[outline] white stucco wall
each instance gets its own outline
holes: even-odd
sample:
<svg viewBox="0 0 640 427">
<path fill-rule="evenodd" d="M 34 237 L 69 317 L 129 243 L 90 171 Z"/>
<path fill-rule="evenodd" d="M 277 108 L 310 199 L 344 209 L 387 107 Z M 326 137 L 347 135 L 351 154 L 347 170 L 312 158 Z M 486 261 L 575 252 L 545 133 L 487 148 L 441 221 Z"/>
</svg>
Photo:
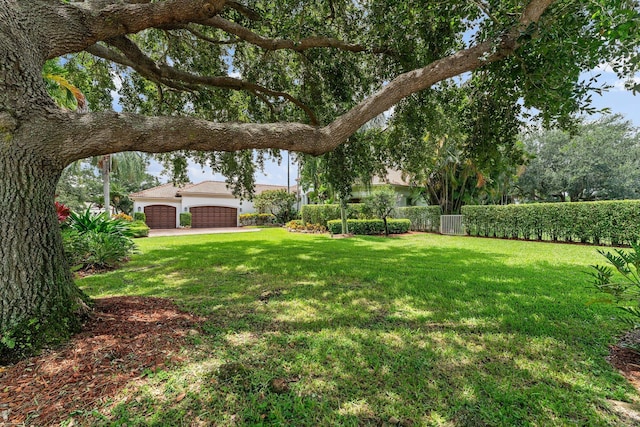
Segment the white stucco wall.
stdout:
<svg viewBox="0 0 640 427">
<path fill-rule="evenodd" d="M 393 186 L 394 191 L 400 196 L 397 205 L 399 207 L 403 207 L 407 206 L 407 199 L 412 196 L 412 191 L 410 188 L 397 186 Z M 372 189 L 368 190 L 361 187 L 355 186 L 352 192 L 352 198 L 356 198 L 363 199 L 370 195 Z M 426 201 L 422 198 L 418 199 L 420 200 L 415 200 L 411 203 L 416 206 L 425 206 L 427 205 Z"/>
<path fill-rule="evenodd" d="M 173 198 L 171 199 L 138 199 L 134 200 L 133 212 L 144 212 L 144 207 L 152 205 L 165 205 L 172 206 L 176 208 L 176 228 L 179 227 L 179 213 L 182 212 L 182 206 L 180 198 Z"/>
<path fill-rule="evenodd" d="M 179 218 L 181 212 L 188 212 L 191 207 L 206 206 L 214 206 L 229 207 L 238 209 L 238 215 L 245 213 L 252 213 L 256 211 L 252 202 L 246 200 L 242 201 L 232 197 L 189 196 L 184 196 L 180 198 L 162 199 L 138 199 L 134 200 L 133 212 L 144 212 L 145 207 L 151 205 L 166 205 L 176 207 L 176 228 L 180 227 Z"/>
<path fill-rule="evenodd" d="M 182 208 L 181 212 L 186 212 L 185 208 L 188 208 L 200 206 L 217 206 L 237 208 L 238 210 L 238 214 L 255 212 L 255 210 L 252 203 L 246 200 L 242 201 L 232 197 L 219 197 L 197 196 L 182 196 Z"/>
</svg>

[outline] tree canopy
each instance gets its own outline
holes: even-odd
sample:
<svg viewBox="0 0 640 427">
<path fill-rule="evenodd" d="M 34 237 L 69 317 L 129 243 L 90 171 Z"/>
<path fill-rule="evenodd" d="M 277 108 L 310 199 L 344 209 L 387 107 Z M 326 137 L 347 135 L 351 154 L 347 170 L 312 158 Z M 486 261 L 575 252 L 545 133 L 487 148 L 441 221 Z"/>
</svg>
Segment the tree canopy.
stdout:
<svg viewBox="0 0 640 427">
<path fill-rule="evenodd" d="M 128 198 L 129 194 L 160 185 L 158 178 L 148 173 L 146 169 L 149 163 L 148 156 L 141 153 L 129 152 L 113 154 L 109 160 L 111 164 L 111 172 L 110 176 L 111 184 L 111 205 L 117 213 L 122 212 L 130 215 L 134 203 Z M 98 169 L 100 158 L 92 158 L 77 161 L 65 169 L 58 183 L 56 192 L 57 200 L 76 211 L 84 211 L 90 203 L 100 206 L 104 204 L 103 191 L 103 183 Z"/>
<path fill-rule="evenodd" d="M 148 115 L 192 116 L 216 123 L 233 122 L 231 129 L 201 129 L 203 135 L 214 133 L 217 147 L 176 134 L 177 124 L 167 124 L 176 137 L 173 147 L 157 143 L 147 147 L 139 141 L 124 148 L 152 152 L 173 152 L 159 157 L 178 181 L 184 178 L 188 156 L 226 176 L 240 192 L 251 192 L 253 185 L 251 178 L 264 154 L 278 156 L 273 147 L 316 154 L 332 150 L 365 123 L 399 102 L 398 112 L 414 108 L 435 95 L 422 94 L 420 102 L 411 94 L 426 89 L 450 77 L 478 69 L 473 86 L 504 103 L 536 108 L 544 122 L 566 124 L 571 114 L 588 107 L 588 97 L 598 87 L 580 79 L 580 72 L 633 53 L 632 30 L 638 21 L 636 1 L 599 2 L 508 1 L 495 4 L 462 1 L 414 3 L 391 1 L 356 2 L 344 1 L 310 2 L 283 0 L 274 2 L 181 2 L 182 13 L 198 14 L 209 8 L 211 17 L 186 18 L 181 24 L 163 7 L 138 1 L 128 7 L 131 12 L 147 10 L 157 19 L 169 19 L 171 23 L 135 23 L 145 28 L 138 32 L 131 30 L 85 47 L 65 63 L 69 78 L 86 93 L 92 111 L 111 109 L 111 95 L 116 88 L 123 111 Z M 101 8 L 105 2 L 86 1 L 64 4 L 64 11 L 71 7 L 96 14 L 109 13 Z M 615 66 L 622 73 L 628 73 L 629 62 Z M 257 165 L 255 155 L 241 149 L 259 148 Z M 412 120 L 404 113 L 397 119 Z M 157 126 L 144 119 L 144 126 Z M 278 123 L 267 127 L 254 124 Z"/>
<path fill-rule="evenodd" d="M 636 0 L 553 0 L 461 1 L 331 0 L 316 2 L 296 0 L 163 0 L 0 0 L 0 181 L 0 335 L 0 357 L 51 339 L 63 339 L 75 325 L 86 300 L 75 286 L 65 262 L 53 203 L 56 185 L 65 166 L 80 159 L 126 151 L 158 153 L 179 177 L 184 176 L 187 156 L 228 176 L 239 192 L 252 190 L 252 173 L 268 153 L 277 156 L 280 149 L 316 155 L 332 151 L 348 141 L 365 123 L 396 106 L 400 110 L 427 88 L 437 93 L 440 82 L 467 73 L 480 91 L 536 111 L 545 123 L 569 124 L 572 113 L 588 107 L 589 95 L 598 89 L 579 75 L 607 61 L 623 76 L 638 68 L 639 7 Z M 90 109 L 85 112 L 59 107 L 49 95 L 42 73 L 48 61 L 59 59 L 66 80 L 84 93 Z M 122 111 L 111 111 L 114 95 L 118 95 Z"/>
<path fill-rule="evenodd" d="M 631 123 L 619 115 L 609 115 L 597 120 L 579 125 L 575 136 L 566 131 L 535 129 L 527 134 L 524 140 L 527 151 L 532 154 L 532 159 L 526 167 L 524 174 L 519 178 L 514 194 L 525 201 L 584 201 L 622 199 L 636 199 L 640 197 L 640 133 Z"/>
</svg>

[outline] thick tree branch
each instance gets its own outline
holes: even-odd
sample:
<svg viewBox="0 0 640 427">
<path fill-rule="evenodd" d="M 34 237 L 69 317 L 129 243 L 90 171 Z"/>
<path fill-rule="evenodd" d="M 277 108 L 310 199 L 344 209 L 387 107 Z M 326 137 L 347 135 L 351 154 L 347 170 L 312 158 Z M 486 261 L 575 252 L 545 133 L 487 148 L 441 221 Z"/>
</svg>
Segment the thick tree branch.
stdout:
<svg viewBox="0 0 640 427">
<path fill-rule="evenodd" d="M 263 19 L 260 14 L 254 10 L 235 1 L 230 1 L 228 0 L 226 5 L 230 8 L 234 9 L 247 18 L 253 21 L 259 21 Z"/>
<path fill-rule="evenodd" d="M 499 39 L 482 43 L 437 61 L 425 67 L 400 75 L 384 87 L 324 128 L 294 123 L 250 124 L 226 123 L 213 123 L 186 117 L 147 117 L 133 114 L 99 113 L 80 115 L 73 113 L 61 114 L 59 119 L 48 131 L 59 145 L 59 152 L 66 163 L 85 157 L 129 150 L 149 152 L 166 152 L 178 150 L 231 151 L 246 149 L 275 148 L 314 154 L 321 154 L 332 150 L 343 142 L 369 120 L 384 112 L 404 98 L 445 79 L 471 71 L 509 56 L 518 48 L 520 35 L 537 22 L 546 9 L 552 4 L 554 0 L 532 0 L 521 16 L 518 24 Z"/>
<path fill-rule="evenodd" d="M 51 141 L 57 141 L 57 154 L 65 164 L 87 157 L 124 151 L 139 151 L 151 153 L 159 153 L 180 150 L 213 151 L 235 151 L 245 149 L 262 149 L 273 148 L 317 154 L 331 150 L 335 145 L 322 129 L 304 124 L 292 123 L 253 124 L 245 123 L 215 123 L 190 117 L 151 117 L 137 114 L 108 112 L 81 114 L 69 112 L 59 114 L 56 120 L 52 120 L 47 132 Z"/>
<path fill-rule="evenodd" d="M 87 51 L 95 55 L 132 68 L 148 79 L 178 90 L 194 90 L 201 86 L 216 87 L 247 91 L 265 100 L 264 95 L 287 100 L 303 110 L 308 117 L 312 125 L 317 125 L 318 121 L 313 111 L 303 103 L 287 93 L 266 88 L 260 85 L 235 78 L 226 76 L 202 76 L 178 70 L 165 64 L 159 64 L 155 62 L 141 51 L 138 46 L 126 37 L 122 36 L 106 41 L 111 45 L 117 48 L 121 54 L 100 45 L 90 46 Z"/>
<path fill-rule="evenodd" d="M 133 34 L 148 28 L 155 28 L 171 25 L 205 21 L 221 12 L 225 6 L 225 0 L 168 0 L 157 2 L 140 2 L 114 3 L 107 5 L 100 3 L 89 2 L 52 5 L 52 1 L 38 0 L 23 0 L 19 3 L 26 13 L 38 13 L 40 21 L 46 24 L 42 28 L 56 28 L 60 31 L 42 33 L 42 37 L 46 60 L 66 54 L 81 51 L 97 42 L 124 35 Z"/>
<path fill-rule="evenodd" d="M 514 53 L 519 46 L 519 38 L 531 25 L 535 25 L 542 15 L 556 0 L 531 0 L 521 15 L 518 24 L 511 29 L 498 39 L 485 42 L 460 51 L 452 55 L 433 62 L 425 67 L 401 74 L 384 87 L 338 118 L 326 127 L 327 132 L 339 140 L 344 141 L 361 127 L 366 122 L 389 109 L 407 96 L 425 89 L 441 81 L 479 68 L 490 63 L 498 61 Z"/>
</svg>

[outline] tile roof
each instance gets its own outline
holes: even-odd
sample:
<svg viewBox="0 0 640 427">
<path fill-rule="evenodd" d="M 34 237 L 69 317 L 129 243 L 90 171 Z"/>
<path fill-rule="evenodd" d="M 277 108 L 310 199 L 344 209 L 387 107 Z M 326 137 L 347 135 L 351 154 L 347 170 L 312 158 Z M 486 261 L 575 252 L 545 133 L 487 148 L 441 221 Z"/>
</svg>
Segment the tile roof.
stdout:
<svg viewBox="0 0 640 427">
<path fill-rule="evenodd" d="M 132 193 L 129 197 L 134 198 L 170 198 L 177 197 L 178 192 L 184 189 L 188 188 L 194 184 L 187 184 L 182 187 L 175 187 L 172 183 L 167 183 L 162 185 L 141 191 L 136 193 Z"/>
<path fill-rule="evenodd" d="M 372 185 L 376 185 L 387 184 L 402 186 L 411 186 L 410 182 L 403 178 L 401 171 L 395 170 L 387 170 L 387 175 L 383 178 L 376 176 L 372 179 Z"/>
<path fill-rule="evenodd" d="M 170 183 L 131 194 L 130 198 L 167 198 L 180 197 L 184 195 L 209 195 L 213 196 L 226 195 L 232 195 L 231 189 L 227 187 L 227 183 L 220 181 L 205 181 L 195 184 L 188 184 L 182 187 L 175 187 Z M 255 194 L 259 194 L 267 190 L 286 190 L 286 186 L 262 184 L 255 184 Z M 291 187 L 291 191 L 295 191 L 295 187 Z"/>
</svg>

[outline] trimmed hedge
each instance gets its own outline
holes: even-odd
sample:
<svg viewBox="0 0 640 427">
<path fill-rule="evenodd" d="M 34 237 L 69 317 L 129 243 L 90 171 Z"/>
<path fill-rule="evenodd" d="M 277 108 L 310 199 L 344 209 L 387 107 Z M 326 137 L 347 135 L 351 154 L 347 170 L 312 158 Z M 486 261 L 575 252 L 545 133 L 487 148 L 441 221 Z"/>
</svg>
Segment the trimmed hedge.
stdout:
<svg viewBox="0 0 640 427">
<path fill-rule="evenodd" d="M 440 206 L 411 206 L 409 207 L 396 207 L 393 217 L 397 219 L 409 219 L 411 222 L 411 231 L 435 232 L 439 232 L 441 211 Z"/>
<path fill-rule="evenodd" d="M 352 219 L 347 220 L 349 232 L 358 235 L 376 235 L 385 233 L 384 222 L 380 219 L 366 219 L 364 220 Z M 402 234 L 408 232 L 411 226 L 410 220 L 406 219 L 388 219 L 387 221 L 390 234 Z M 329 220 L 327 226 L 328 229 L 331 234 L 338 234 L 342 232 L 342 227 L 341 220 Z"/>
<path fill-rule="evenodd" d="M 149 228 L 145 223 L 144 221 L 137 220 L 129 224 L 129 229 L 133 236 L 137 238 L 142 237 L 147 237 L 149 233 Z"/>
<path fill-rule="evenodd" d="M 181 212 L 179 216 L 180 224 L 181 227 L 190 227 L 192 223 L 192 214 L 189 212 Z"/>
<path fill-rule="evenodd" d="M 143 212 L 134 212 L 133 216 L 133 220 L 136 221 L 141 221 L 145 223 L 146 223 L 146 214 Z"/>
<path fill-rule="evenodd" d="M 244 214 L 240 214 L 239 217 L 240 224 L 243 226 L 258 226 L 276 224 L 276 218 L 273 214 L 265 213 L 246 213 Z"/>
<path fill-rule="evenodd" d="M 340 208 L 340 204 L 325 204 L 321 205 L 303 205 L 301 208 L 301 218 L 304 224 L 320 224 L 326 226 L 328 221 L 332 220 L 341 219 Z M 347 204 L 347 219 L 365 219 L 364 204 Z"/>
<path fill-rule="evenodd" d="M 576 202 L 562 203 L 545 203 L 520 205 L 466 206 L 462 208 L 463 219 L 468 235 L 479 236 L 533 240 L 544 240 L 619 245 L 627 245 L 640 242 L 640 200 L 626 200 L 624 201 Z"/>
</svg>

